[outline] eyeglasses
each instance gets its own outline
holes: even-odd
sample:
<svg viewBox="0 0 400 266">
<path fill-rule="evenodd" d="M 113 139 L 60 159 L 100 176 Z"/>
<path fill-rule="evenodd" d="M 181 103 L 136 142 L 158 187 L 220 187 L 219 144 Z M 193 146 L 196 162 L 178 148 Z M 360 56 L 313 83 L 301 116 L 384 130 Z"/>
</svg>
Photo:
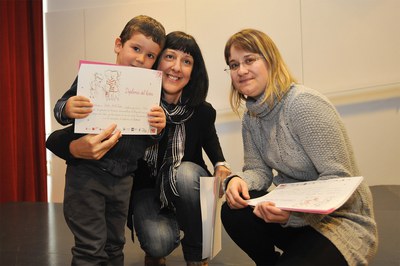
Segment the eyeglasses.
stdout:
<svg viewBox="0 0 400 266">
<path fill-rule="evenodd" d="M 264 59 L 265 58 L 261 56 L 251 55 L 247 57 L 243 60 L 244 61 L 238 62 L 234 61 L 234 62 L 229 63 L 228 68 L 224 69 L 225 72 L 229 72 L 236 71 L 238 70 L 241 64 L 247 69 L 249 67 L 255 62 L 260 59 Z"/>
</svg>

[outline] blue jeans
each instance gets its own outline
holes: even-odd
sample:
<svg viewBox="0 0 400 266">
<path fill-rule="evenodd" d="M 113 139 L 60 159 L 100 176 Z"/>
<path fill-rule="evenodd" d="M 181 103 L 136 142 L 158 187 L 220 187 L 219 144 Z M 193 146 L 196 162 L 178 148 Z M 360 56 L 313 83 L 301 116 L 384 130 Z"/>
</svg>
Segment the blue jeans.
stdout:
<svg viewBox="0 0 400 266">
<path fill-rule="evenodd" d="M 209 176 L 206 170 L 196 164 L 189 162 L 182 162 L 177 171 L 177 189 L 180 196 L 176 196 L 170 191 L 166 191 L 167 196 L 169 201 L 173 203 L 175 210 L 165 209 L 160 210 L 159 190 L 155 188 L 150 188 L 134 190 L 132 198 L 134 228 L 141 246 L 147 255 L 154 257 L 164 257 L 170 254 L 181 242 L 185 261 L 200 261 L 202 258 L 202 225 L 200 203 L 200 176 Z M 180 229 L 185 233 L 181 241 L 180 237 Z"/>
</svg>

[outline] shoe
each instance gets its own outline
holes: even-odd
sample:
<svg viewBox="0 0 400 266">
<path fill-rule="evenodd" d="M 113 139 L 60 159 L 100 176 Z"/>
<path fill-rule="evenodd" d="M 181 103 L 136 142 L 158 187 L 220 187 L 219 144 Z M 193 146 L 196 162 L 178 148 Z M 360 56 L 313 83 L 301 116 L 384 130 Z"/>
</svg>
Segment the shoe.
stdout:
<svg viewBox="0 0 400 266">
<path fill-rule="evenodd" d="M 147 266 L 166 266 L 166 259 L 165 257 L 157 258 L 146 255 L 144 265 Z"/>
<path fill-rule="evenodd" d="M 208 258 L 204 259 L 200 261 L 187 261 L 187 266 L 208 266 L 208 259 L 206 259 Z"/>
</svg>

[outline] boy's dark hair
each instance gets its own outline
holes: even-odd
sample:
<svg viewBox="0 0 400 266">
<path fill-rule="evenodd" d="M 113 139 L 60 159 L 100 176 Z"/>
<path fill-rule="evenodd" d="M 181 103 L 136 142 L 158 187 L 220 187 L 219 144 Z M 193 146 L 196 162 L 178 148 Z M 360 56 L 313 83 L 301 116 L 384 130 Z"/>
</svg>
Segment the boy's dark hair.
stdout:
<svg viewBox="0 0 400 266">
<path fill-rule="evenodd" d="M 206 100 L 207 95 L 209 86 L 209 82 L 208 75 L 202 53 L 194 37 L 190 35 L 180 31 L 176 31 L 169 33 L 166 37 L 166 42 L 163 50 L 168 49 L 178 50 L 189 54 L 193 57 L 194 61 L 193 68 L 191 74 L 190 80 L 183 90 L 182 95 L 182 100 L 187 100 L 189 106 L 196 106 L 202 103 Z M 157 66 L 160 58 L 159 56 L 155 64 Z"/>
<path fill-rule="evenodd" d="M 140 15 L 133 18 L 126 24 L 119 37 L 120 37 L 122 45 L 128 40 L 130 39 L 135 32 L 139 32 L 147 37 L 151 37 L 154 42 L 155 42 L 163 49 L 165 42 L 165 34 L 166 36 L 165 30 L 162 24 L 153 18 L 145 15 Z"/>
</svg>

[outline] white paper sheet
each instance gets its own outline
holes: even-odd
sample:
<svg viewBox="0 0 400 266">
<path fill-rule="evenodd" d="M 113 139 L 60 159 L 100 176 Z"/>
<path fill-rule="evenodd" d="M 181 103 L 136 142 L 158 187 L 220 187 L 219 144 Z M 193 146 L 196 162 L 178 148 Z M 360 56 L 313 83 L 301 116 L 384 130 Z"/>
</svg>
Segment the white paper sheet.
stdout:
<svg viewBox="0 0 400 266">
<path fill-rule="evenodd" d="M 78 77 L 78 82 L 77 95 L 82 95 L 88 97 L 94 105 L 92 113 L 87 117 L 83 119 L 76 119 L 75 124 L 75 133 L 99 133 L 113 123 L 117 124 L 117 128 L 121 130 L 122 134 L 129 135 L 151 135 L 156 134 L 156 129 L 149 126 L 147 114 L 153 105 L 159 105 L 161 92 L 162 72 L 154 70 L 132 67 L 115 65 L 86 63 L 84 61 L 80 66 Z"/>
<path fill-rule="evenodd" d="M 219 187 L 220 183 L 218 177 L 200 177 L 200 198 L 202 217 L 203 229 L 202 227 L 203 237 L 203 249 L 202 254 L 203 259 L 206 258 L 212 259 L 218 254 L 222 247 L 221 240 L 221 223 L 220 214 L 222 203 L 222 199 L 219 198 Z"/>
</svg>

